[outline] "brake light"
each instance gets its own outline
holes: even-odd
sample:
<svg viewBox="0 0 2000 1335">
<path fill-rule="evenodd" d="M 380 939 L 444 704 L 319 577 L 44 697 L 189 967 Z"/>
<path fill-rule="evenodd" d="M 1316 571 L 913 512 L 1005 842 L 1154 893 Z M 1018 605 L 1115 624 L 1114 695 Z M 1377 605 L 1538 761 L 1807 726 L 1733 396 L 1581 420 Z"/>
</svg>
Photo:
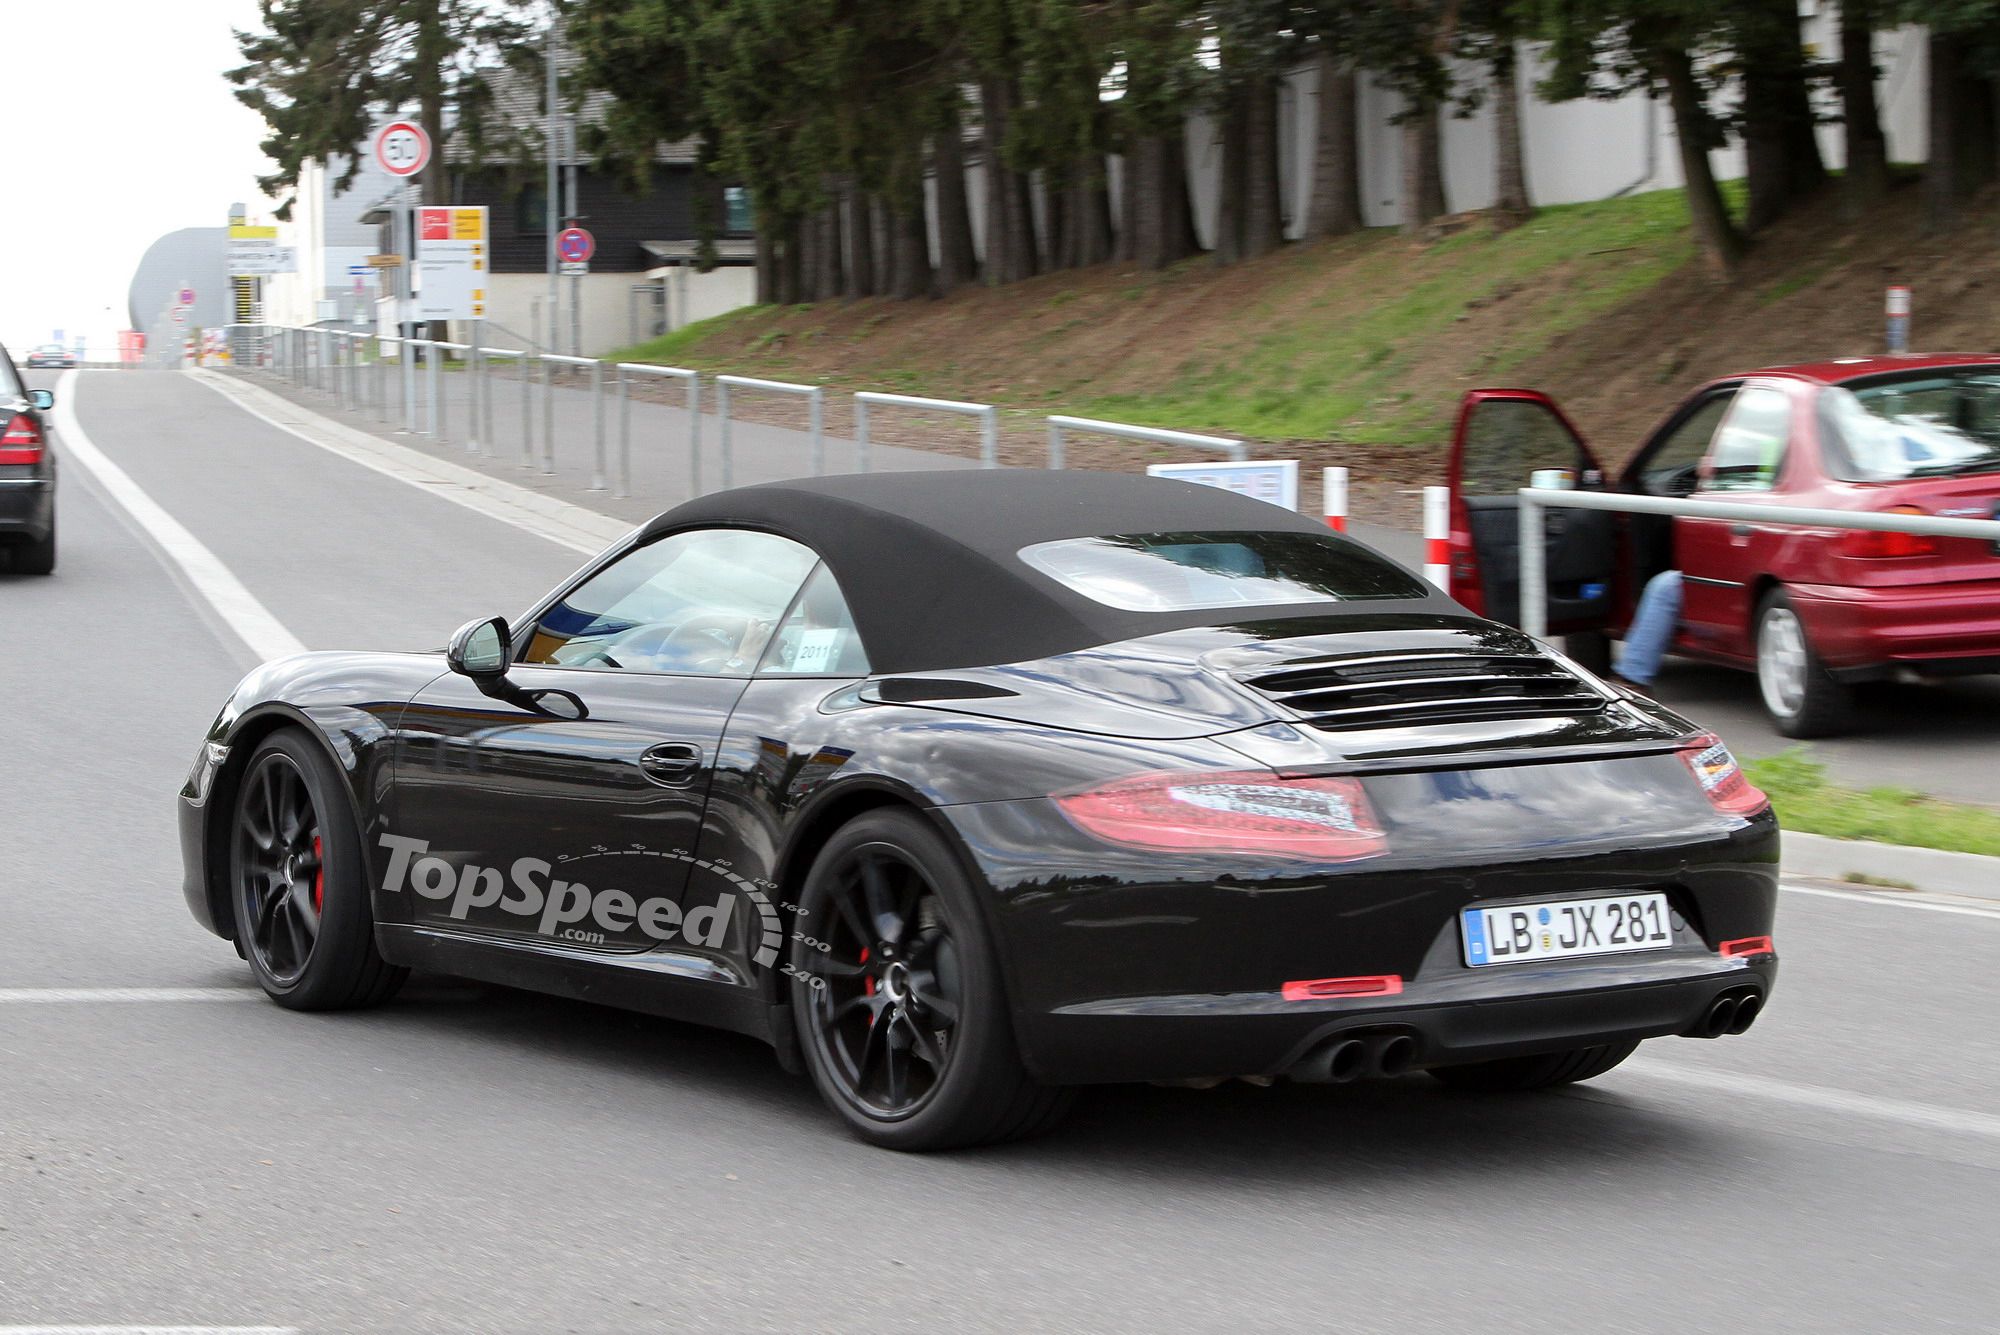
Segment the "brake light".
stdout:
<svg viewBox="0 0 2000 1335">
<path fill-rule="evenodd" d="M 1348 777 L 1279 778 L 1266 770 L 1143 774 L 1087 790 L 1055 795 L 1052 800 L 1082 830 L 1109 843 L 1160 850 L 1210 850 L 1260 854 L 1314 861 L 1349 861 L 1385 854 L 1389 844 L 1359 780 Z"/>
<path fill-rule="evenodd" d="M 1750 816 L 1769 806 L 1769 798 L 1750 782 L 1727 747 L 1712 734 L 1704 734 L 1679 754 L 1715 808 L 1722 813 L 1737 816 Z"/>
<path fill-rule="evenodd" d="M 1332 978 L 1286 982 L 1282 987 L 1283 1000 L 1298 1001 L 1363 996 L 1397 995 L 1403 992 L 1403 978 L 1399 975 L 1383 975 Z"/>
<path fill-rule="evenodd" d="M 1937 554 L 1937 540 L 1931 536 L 1885 531 L 1847 530 L 1838 539 L 1838 549 L 1841 555 L 1867 559 L 1928 556 Z M 1884 514 L 1923 515 L 1928 513 L 1917 506 L 1903 505 L 1888 508 Z"/>
<path fill-rule="evenodd" d="M 36 420 L 25 414 L 16 414 L 7 422 L 4 431 L 0 431 L 0 464 L 32 464 L 41 461 L 44 445 L 43 437 Z"/>
<path fill-rule="evenodd" d="M 1725 958 L 1741 958 L 1775 954 L 1773 938 L 1767 935 L 1728 940 L 1723 942 L 1718 946 L 1718 953 Z"/>
</svg>

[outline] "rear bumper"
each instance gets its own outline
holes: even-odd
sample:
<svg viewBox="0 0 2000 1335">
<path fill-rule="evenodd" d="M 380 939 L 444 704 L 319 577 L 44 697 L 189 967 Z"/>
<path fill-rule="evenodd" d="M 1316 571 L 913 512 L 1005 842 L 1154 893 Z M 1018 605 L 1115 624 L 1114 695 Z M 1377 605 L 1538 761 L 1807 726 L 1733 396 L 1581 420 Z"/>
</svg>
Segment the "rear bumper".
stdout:
<svg viewBox="0 0 2000 1335">
<path fill-rule="evenodd" d="M 1641 967 L 1534 969 L 1507 979 L 1479 979 L 1479 996 L 1463 996 L 1465 989 L 1415 983 L 1397 997 L 1366 1001 L 1286 1002 L 1276 993 L 1223 997 L 1148 998 L 1136 1008 L 1100 1006 L 1043 1017 L 1038 1024 L 1034 1066 L 1053 1083 L 1125 1082 L 1300 1073 L 1318 1052 L 1342 1038 L 1399 1033 L 1415 1040 L 1414 1066 L 1441 1066 L 1694 1032 L 1720 995 L 1751 989 L 1767 1000 L 1778 974 L 1775 955 L 1747 962 L 1709 956 L 1666 958 Z"/>
<path fill-rule="evenodd" d="M 54 486 L 52 480 L 46 478 L 0 479 L 0 536 L 19 537 L 39 542 L 47 537 L 54 520 Z"/>
<path fill-rule="evenodd" d="M 1919 586 L 1876 588 L 1801 585 L 1788 588 L 1817 652 L 1831 670 L 1844 677 L 1867 677 L 1873 669 L 1938 665 L 1944 670 L 2000 670 L 2000 579 Z M 1991 668 L 1966 667 L 1982 659 L 1992 660 Z"/>
</svg>

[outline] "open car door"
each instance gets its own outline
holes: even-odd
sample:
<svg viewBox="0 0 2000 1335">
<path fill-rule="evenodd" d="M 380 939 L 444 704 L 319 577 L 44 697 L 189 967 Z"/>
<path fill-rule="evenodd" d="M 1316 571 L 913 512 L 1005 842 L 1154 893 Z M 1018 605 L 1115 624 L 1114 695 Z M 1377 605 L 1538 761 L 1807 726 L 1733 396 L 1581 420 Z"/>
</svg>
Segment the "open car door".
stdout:
<svg viewBox="0 0 2000 1335">
<path fill-rule="evenodd" d="M 1569 485 L 1591 490 L 1604 489 L 1603 469 L 1565 415 L 1548 396 L 1530 390 L 1482 389 L 1469 392 L 1463 400 L 1448 463 L 1447 480 L 1450 491 L 1450 594 L 1470 609 L 1516 627 L 1521 621 L 1518 488 L 1529 486 L 1534 473 L 1560 469 Z M 1603 631 L 1613 614 L 1619 516 L 1601 511 L 1551 509 L 1546 512 L 1547 624 L 1551 632 Z"/>
</svg>

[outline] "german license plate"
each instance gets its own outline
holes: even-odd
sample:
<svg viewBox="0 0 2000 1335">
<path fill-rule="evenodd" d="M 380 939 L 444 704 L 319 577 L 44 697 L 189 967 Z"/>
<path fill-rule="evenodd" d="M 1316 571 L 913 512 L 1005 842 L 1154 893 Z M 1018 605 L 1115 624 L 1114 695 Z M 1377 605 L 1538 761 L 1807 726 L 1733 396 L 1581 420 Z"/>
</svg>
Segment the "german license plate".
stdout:
<svg viewBox="0 0 2000 1335">
<path fill-rule="evenodd" d="M 1669 948 L 1673 943 L 1671 913 L 1664 893 L 1639 892 L 1617 896 L 1466 909 L 1461 912 L 1461 934 L 1466 965 L 1477 967 Z"/>
</svg>

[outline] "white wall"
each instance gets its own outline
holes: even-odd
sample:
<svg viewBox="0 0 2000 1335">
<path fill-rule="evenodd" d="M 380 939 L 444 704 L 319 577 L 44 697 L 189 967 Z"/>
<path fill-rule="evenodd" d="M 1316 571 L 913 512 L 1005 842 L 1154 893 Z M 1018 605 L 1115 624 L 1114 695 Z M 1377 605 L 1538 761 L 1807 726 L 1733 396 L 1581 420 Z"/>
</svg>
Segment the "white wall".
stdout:
<svg viewBox="0 0 2000 1335">
<path fill-rule="evenodd" d="M 494 274 L 488 292 L 488 327 L 484 337 L 489 346 L 521 347 L 538 332 L 548 351 L 572 352 L 571 292 L 581 294 L 580 325 L 582 355 L 595 356 L 631 345 L 632 286 L 653 281 L 666 269 L 651 273 L 594 273 L 578 279 L 562 278 L 555 346 L 551 346 L 547 307 L 548 281 L 545 274 Z M 751 266 L 728 266 L 704 274 L 688 272 L 684 285 L 678 276 L 668 277 L 674 326 L 711 317 L 752 303 L 755 295 L 755 272 Z M 469 333 L 468 322 L 452 322 L 452 340 L 461 342 Z M 641 338 L 645 337 L 646 302 L 637 303 Z"/>
</svg>

